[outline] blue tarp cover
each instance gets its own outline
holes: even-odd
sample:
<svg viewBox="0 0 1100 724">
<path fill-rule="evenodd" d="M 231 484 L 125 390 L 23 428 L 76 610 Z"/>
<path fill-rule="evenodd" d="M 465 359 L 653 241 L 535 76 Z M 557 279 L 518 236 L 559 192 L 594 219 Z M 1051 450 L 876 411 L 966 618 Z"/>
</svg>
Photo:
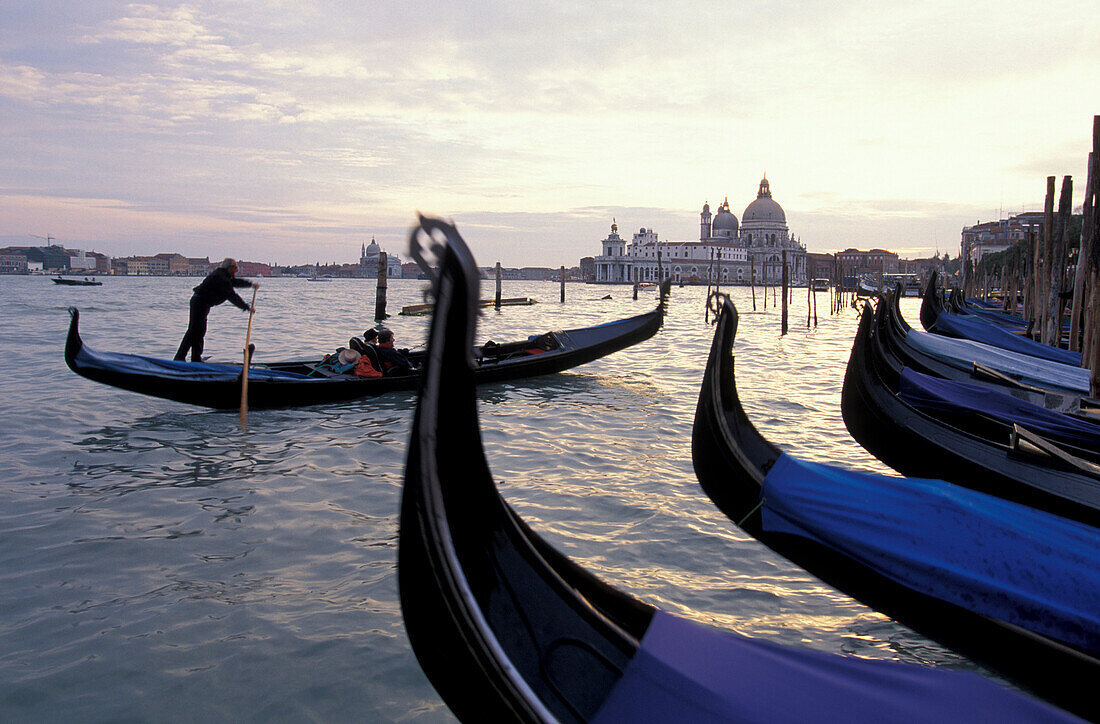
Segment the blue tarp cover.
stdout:
<svg viewBox="0 0 1100 724">
<path fill-rule="evenodd" d="M 658 610 L 625 673 L 593 720 L 598 724 L 626 722 L 832 722 L 881 722 L 1030 721 L 1078 721 L 1069 714 L 968 672 L 941 670 L 890 661 L 860 659 L 775 644 L 705 627 Z"/>
<path fill-rule="evenodd" d="M 207 382 L 239 380 L 241 373 L 241 367 L 232 365 L 189 362 L 161 359 L 123 353 L 101 352 L 89 352 L 85 345 L 76 355 L 78 363 L 82 366 L 89 368 L 166 378 Z M 292 372 L 276 371 L 261 367 L 253 366 L 249 369 L 249 380 L 279 380 L 306 379 L 306 375 Z"/>
<path fill-rule="evenodd" d="M 1014 333 L 976 316 L 954 314 L 940 311 L 935 322 L 935 332 L 953 337 L 971 340 L 1020 353 L 1069 365 L 1081 366 L 1081 353 L 1043 344 Z"/>
<path fill-rule="evenodd" d="M 915 349 L 962 370 L 972 371 L 974 361 L 1034 386 L 1081 395 L 1089 394 L 1089 370 L 1082 368 L 1050 361 L 977 342 L 910 329 L 906 333 L 905 341 Z"/>
<path fill-rule="evenodd" d="M 849 471 L 817 463 L 802 462 L 783 453 L 765 478 L 763 486 L 763 525 L 767 531 L 791 533 L 812 539 L 849 557 L 904 586 L 970 610 L 1096 652 L 1100 651 L 1100 566 L 1096 565 L 1100 542 L 1100 529 L 938 480 L 898 477 Z"/>
<path fill-rule="evenodd" d="M 899 397 L 917 409 L 958 413 L 982 414 L 1008 423 L 1015 422 L 1029 430 L 1055 441 L 1062 441 L 1090 450 L 1100 450 L 1100 424 L 1076 418 L 1017 398 L 988 386 L 942 379 L 929 376 L 906 367 L 900 375 Z"/>
</svg>

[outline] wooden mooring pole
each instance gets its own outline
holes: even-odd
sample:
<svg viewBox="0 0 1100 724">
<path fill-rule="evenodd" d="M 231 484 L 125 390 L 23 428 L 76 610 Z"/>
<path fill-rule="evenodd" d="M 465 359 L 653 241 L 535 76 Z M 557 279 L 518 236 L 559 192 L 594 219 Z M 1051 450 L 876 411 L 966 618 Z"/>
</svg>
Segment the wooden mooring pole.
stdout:
<svg viewBox="0 0 1100 724">
<path fill-rule="evenodd" d="M 1085 283 L 1092 264 L 1092 235 L 1094 231 L 1094 218 L 1096 213 L 1097 159 L 1098 154 L 1095 150 L 1089 154 L 1082 219 L 1083 223 L 1073 286 L 1073 293 L 1070 324 L 1070 333 L 1069 350 L 1081 351 L 1080 341 L 1082 326 L 1082 317 L 1085 305 Z M 1094 141 L 1100 144 L 1100 116 L 1095 116 L 1094 121 Z"/>
<path fill-rule="evenodd" d="M 750 254 L 750 286 L 752 297 L 752 301 L 753 311 L 755 312 L 757 308 L 756 306 L 755 285 L 755 274 L 754 257 Z"/>
<path fill-rule="evenodd" d="M 565 304 L 566 298 L 566 276 L 565 267 L 562 265 L 560 268 L 560 302 Z"/>
<path fill-rule="evenodd" d="M 502 274 L 502 270 L 501 263 L 498 261 L 495 266 L 495 301 L 494 305 L 498 312 L 501 306 Z"/>
<path fill-rule="evenodd" d="M 1066 241 L 1072 213 L 1072 177 L 1067 175 L 1063 179 L 1059 202 L 1058 212 L 1054 225 L 1050 244 L 1048 248 L 1049 254 L 1046 309 L 1044 313 L 1045 325 L 1043 332 L 1043 341 L 1053 346 L 1059 346 L 1062 338 L 1062 305 L 1060 296 L 1063 289 L 1066 263 Z"/>
<path fill-rule="evenodd" d="M 1044 211 L 1043 231 L 1041 245 L 1041 251 L 1037 257 L 1035 286 L 1036 284 L 1036 295 L 1034 301 L 1035 314 L 1034 316 L 1036 329 L 1039 334 L 1040 341 L 1047 343 L 1046 331 L 1047 327 L 1045 314 L 1047 295 L 1048 291 L 1046 285 L 1049 275 L 1049 269 L 1054 220 L 1054 198 L 1056 177 L 1048 176 L 1047 183 Z"/>
<path fill-rule="evenodd" d="M 781 258 L 782 267 L 781 280 L 782 287 L 781 291 L 782 295 L 781 318 L 781 335 L 787 334 L 788 330 L 788 281 L 787 250 L 783 248 Z"/>
<path fill-rule="evenodd" d="M 385 319 L 389 316 L 386 312 L 388 281 L 388 262 L 386 252 L 381 252 L 378 259 L 377 278 L 375 320 L 380 321 Z"/>
</svg>

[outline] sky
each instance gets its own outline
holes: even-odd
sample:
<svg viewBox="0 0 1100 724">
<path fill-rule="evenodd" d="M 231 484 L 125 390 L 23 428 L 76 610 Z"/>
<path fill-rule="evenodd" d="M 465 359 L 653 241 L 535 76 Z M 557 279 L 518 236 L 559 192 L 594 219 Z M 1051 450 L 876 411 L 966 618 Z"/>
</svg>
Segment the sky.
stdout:
<svg viewBox="0 0 1100 724">
<path fill-rule="evenodd" d="M 1093 2 L 814 2 L 697 3 L 689 1 L 593 2 L 283 0 L 125 3 L 99 0 L 0 3 L 0 245 L 58 244 L 118 256 L 163 252 L 284 264 L 353 262 L 372 237 L 388 252 L 406 255 L 408 230 L 418 212 L 452 219 L 482 265 L 559 267 L 598 253 L 614 219 L 624 237 L 644 226 L 670 241 L 697 239 L 703 202 L 714 208 L 726 198 L 739 220 L 765 175 L 794 235 L 812 252 L 886 247 L 908 258 L 958 252 L 962 227 L 1042 207 L 1047 176 L 1073 176 L 1075 208 L 1081 204 L 1094 114 L 1100 114 L 1100 17 Z"/>
</svg>

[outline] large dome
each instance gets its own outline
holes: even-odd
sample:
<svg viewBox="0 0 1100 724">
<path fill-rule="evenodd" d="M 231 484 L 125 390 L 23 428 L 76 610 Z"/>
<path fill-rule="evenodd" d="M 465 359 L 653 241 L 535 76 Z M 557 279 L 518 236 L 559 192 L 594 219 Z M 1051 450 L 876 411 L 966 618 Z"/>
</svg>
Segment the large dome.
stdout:
<svg viewBox="0 0 1100 724">
<path fill-rule="evenodd" d="M 713 220 L 712 229 L 713 236 L 732 237 L 736 237 L 738 229 L 738 221 L 735 215 L 730 211 L 728 201 L 726 199 L 719 208 Z"/>
<path fill-rule="evenodd" d="M 746 207 L 742 218 L 745 223 L 752 222 L 769 222 L 785 224 L 785 213 L 780 205 L 772 199 L 769 183 L 765 177 L 760 183 L 758 197 Z"/>
</svg>

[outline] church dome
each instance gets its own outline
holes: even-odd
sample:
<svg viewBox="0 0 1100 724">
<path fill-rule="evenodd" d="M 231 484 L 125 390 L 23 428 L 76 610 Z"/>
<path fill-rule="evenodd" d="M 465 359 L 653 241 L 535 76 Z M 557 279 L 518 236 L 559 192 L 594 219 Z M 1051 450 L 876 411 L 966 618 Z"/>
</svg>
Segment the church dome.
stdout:
<svg viewBox="0 0 1100 724">
<path fill-rule="evenodd" d="M 785 213 L 780 205 L 772 199 L 769 183 L 766 177 L 761 180 L 757 198 L 747 206 L 742 217 L 744 222 L 764 222 L 785 223 Z"/>
<path fill-rule="evenodd" d="M 730 211 L 728 201 L 726 199 L 719 208 L 714 217 L 712 228 L 714 236 L 736 237 L 738 229 L 738 221 L 736 216 Z"/>
</svg>

